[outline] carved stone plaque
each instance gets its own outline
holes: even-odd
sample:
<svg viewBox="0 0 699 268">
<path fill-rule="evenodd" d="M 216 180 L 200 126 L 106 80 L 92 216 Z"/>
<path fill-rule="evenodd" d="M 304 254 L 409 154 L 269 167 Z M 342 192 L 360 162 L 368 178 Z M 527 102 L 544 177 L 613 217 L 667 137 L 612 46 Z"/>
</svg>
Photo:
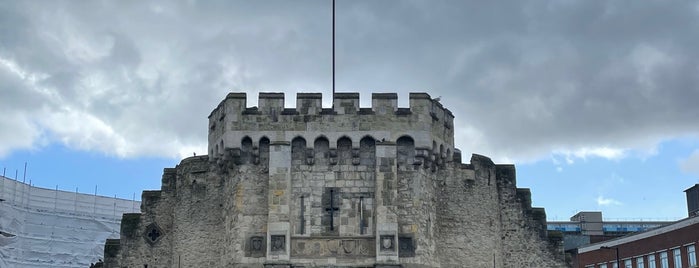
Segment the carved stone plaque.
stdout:
<svg viewBox="0 0 699 268">
<path fill-rule="evenodd" d="M 399 257 L 414 257 L 415 255 L 415 250 L 414 241 L 413 237 L 409 237 L 405 236 L 407 237 L 399 237 Z"/>
<path fill-rule="evenodd" d="M 274 252 L 282 252 L 286 250 L 285 245 L 285 235 L 271 235 L 271 251 Z"/>
<path fill-rule="evenodd" d="M 352 258 L 363 257 L 371 258 L 375 257 L 375 237 L 344 237 L 342 238 L 333 239 L 323 238 L 293 238 L 291 244 L 291 256 L 303 258 L 306 257 L 312 257 L 314 258 L 321 257 Z"/>
<path fill-rule="evenodd" d="M 266 253 L 266 240 L 264 236 L 260 235 L 253 235 L 255 236 L 250 236 L 248 240 L 247 241 L 246 248 L 246 252 L 245 256 L 248 257 L 264 257 Z"/>
<path fill-rule="evenodd" d="M 381 235 L 380 238 L 380 251 L 395 251 L 394 238 L 395 238 L 394 235 Z"/>
</svg>

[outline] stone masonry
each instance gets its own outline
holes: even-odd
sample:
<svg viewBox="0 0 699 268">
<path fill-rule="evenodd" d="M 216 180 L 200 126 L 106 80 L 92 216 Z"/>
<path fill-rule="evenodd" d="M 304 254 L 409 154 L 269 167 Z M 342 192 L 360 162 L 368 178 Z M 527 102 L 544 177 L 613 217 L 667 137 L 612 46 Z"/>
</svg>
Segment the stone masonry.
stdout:
<svg viewBox="0 0 699 268">
<path fill-rule="evenodd" d="M 514 165 L 496 165 L 486 156 L 472 155 L 469 164 L 462 164 L 460 151 L 454 147 L 454 115 L 426 93 L 410 93 L 410 108 L 397 108 L 397 93 L 372 94 L 372 108 L 359 108 L 359 93 L 335 93 L 332 108 L 322 108 L 320 93 L 301 93 L 297 94 L 296 108 L 285 108 L 283 93 L 260 93 L 257 107 L 247 107 L 246 93 L 230 93 L 209 115 L 209 155 L 186 158 L 174 168 L 164 169 L 161 191 L 143 191 L 141 213 L 123 214 L 120 239 L 107 241 L 105 248 L 105 267 L 440 267 L 564 267 L 560 234 L 547 234 L 544 208 L 531 208 L 530 190 L 517 188 Z"/>
</svg>

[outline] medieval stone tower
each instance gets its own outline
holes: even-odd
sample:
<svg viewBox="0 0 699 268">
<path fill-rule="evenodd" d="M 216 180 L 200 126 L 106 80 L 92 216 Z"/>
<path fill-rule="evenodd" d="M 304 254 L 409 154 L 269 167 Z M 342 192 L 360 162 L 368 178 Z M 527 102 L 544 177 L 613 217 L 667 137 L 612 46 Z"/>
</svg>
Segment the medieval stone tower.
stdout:
<svg viewBox="0 0 699 268">
<path fill-rule="evenodd" d="M 410 93 L 409 108 L 397 108 L 397 94 L 372 94 L 372 108 L 359 108 L 359 93 L 336 93 L 333 100 L 333 108 L 322 108 L 321 94 L 301 93 L 297 94 L 296 108 L 284 108 L 284 95 L 280 93 L 259 93 L 258 107 L 246 107 L 246 93 L 230 93 L 209 115 L 209 155 L 186 158 L 174 168 L 164 169 L 161 191 L 143 191 L 141 213 L 123 215 L 120 240 L 107 240 L 105 251 L 105 267 L 480 267 L 562 267 L 560 236 L 547 236 L 544 208 L 532 208 L 529 189 L 516 189 L 514 165 L 495 165 L 488 157 L 473 155 L 469 164 L 462 164 L 460 150 L 454 148 L 454 115 L 426 93 Z"/>
</svg>

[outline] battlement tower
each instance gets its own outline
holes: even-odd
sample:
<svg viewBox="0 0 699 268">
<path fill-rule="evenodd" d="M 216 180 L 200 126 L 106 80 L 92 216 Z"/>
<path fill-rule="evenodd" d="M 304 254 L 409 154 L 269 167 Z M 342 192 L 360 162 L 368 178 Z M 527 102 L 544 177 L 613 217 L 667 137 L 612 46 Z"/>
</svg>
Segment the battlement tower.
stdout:
<svg viewBox="0 0 699 268">
<path fill-rule="evenodd" d="M 460 151 L 454 148 L 454 115 L 426 93 L 410 93 L 409 108 L 397 108 L 397 93 L 372 94 L 372 108 L 360 108 L 358 93 L 335 93 L 332 108 L 322 108 L 322 95 L 318 93 L 301 93 L 297 95 L 296 108 L 285 108 L 283 93 L 259 93 L 258 107 L 247 107 L 246 93 L 230 93 L 209 116 L 208 155 L 188 157 L 174 168 L 165 169 L 160 191 L 143 191 L 141 213 L 124 214 L 120 241 L 112 241 L 105 246 L 106 267 L 234 267 L 257 268 L 330 267 L 432 268 L 445 267 L 560 267 L 560 241 L 547 238 L 544 208 L 532 208 L 530 190 L 517 188 L 514 165 L 497 165 L 485 156 L 473 155 L 469 164 L 462 163 Z"/>
<path fill-rule="evenodd" d="M 245 147 L 241 144 L 250 140 L 253 148 L 259 147 L 261 142 L 291 142 L 294 138 L 301 137 L 308 141 L 324 138 L 328 140 L 330 148 L 336 148 L 338 139 L 345 137 L 351 139 L 353 148 L 358 148 L 361 139 L 368 136 L 378 141 L 395 141 L 406 134 L 414 139 L 415 147 L 446 161 L 452 161 L 454 148 L 453 114 L 426 93 L 410 93 L 410 107 L 406 108 L 397 107 L 397 93 L 372 93 L 372 107 L 362 109 L 359 105 L 360 93 L 336 93 L 333 100 L 333 108 L 322 108 L 322 93 L 297 93 L 296 108 L 284 108 L 284 93 L 259 93 L 258 107 L 247 107 L 247 97 L 245 93 L 229 93 L 226 97 L 209 115 L 208 153 L 212 160 L 221 157 L 227 149 Z"/>
</svg>

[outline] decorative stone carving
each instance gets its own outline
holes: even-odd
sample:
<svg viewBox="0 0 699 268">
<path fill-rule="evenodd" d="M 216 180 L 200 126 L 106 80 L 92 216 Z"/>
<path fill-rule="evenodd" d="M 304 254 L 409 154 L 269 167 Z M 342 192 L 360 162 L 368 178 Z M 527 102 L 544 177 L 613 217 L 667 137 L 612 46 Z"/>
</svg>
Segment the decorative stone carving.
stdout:
<svg viewBox="0 0 699 268">
<path fill-rule="evenodd" d="M 159 226 L 155 223 L 150 223 L 146 228 L 144 234 L 144 238 L 151 246 L 153 245 L 161 239 L 163 235 L 163 233 Z"/>
<path fill-rule="evenodd" d="M 320 257 L 351 258 L 362 257 L 371 258 L 375 256 L 375 237 L 347 237 L 335 239 L 309 238 L 295 237 L 291 243 L 291 256 L 300 258 L 307 257 L 311 257 L 315 258 Z"/>
<path fill-rule="evenodd" d="M 271 235 L 271 251 L 274 252 L 282 252 L 286 250 L 285 245 L 285 235 Z"/>
<path fill-rule="evenodd" d="M 414 241 L 413 237 L 406 236 L 404 237 L 399 237 L 399 242 L 398 240 L 399 248 L 399 257 L 414 257 L 415 255 L 415 250 Z"/>
<path fill-rule="evenodd" d="M 259 235 L 254 235 L 249 237 L 247 241 L 246 248 L 246 252 L 245 256 L 248 257 L 264 257 L 266 254 L 266 244 L 265 237 L 261 234 L 257 234 Z"/>
<path fill-rule="evenodd" d="M 381 235 L 380 238 L 380 251 L 395 251 L 395 247 L 394 240 L 395 236 L 393 235 Z"/>
<path fill-rule="evenodd" d="M 356 240 L 342 240 L 342 247 L 344 251 L 344 253 L 349 254 L 353 253 L 354 249 L 355 251 L 356 244 Z"/>
</svg>

